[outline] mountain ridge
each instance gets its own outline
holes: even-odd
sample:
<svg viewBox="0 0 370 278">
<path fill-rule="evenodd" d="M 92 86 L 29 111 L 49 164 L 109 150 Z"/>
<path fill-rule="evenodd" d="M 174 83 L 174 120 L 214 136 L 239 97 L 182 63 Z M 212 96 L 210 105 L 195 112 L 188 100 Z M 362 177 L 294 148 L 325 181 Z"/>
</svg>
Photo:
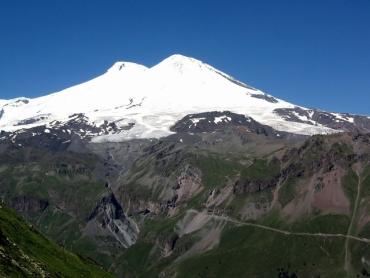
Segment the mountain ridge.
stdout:
<svg viewBox="0 0 370 278">
<path fill-rule="evenodd" d="M 26 98 L 17 98 L 6 101 L 0 101 L 0 130 L 11 132 L 17 132 L 38 126 L 50 127 L 55 122 L 67 122 L 70 117 L 76 114 L 84 114 L 91 126 L 98 128 L 106 122 L 117 126 L 117 130 L 108 134 L 95 133 L 92 140 L 101 141 L 123 141 L 138 138 L 160 138 L 172 134 L 171 128 L 178 121 L 190 114 L 218 111 L 228 111 L 250 117 L 264 125 L 268 125 L 276 130 L 305 135 L 324 134 L 353 130 L 358 128 L 366 131 L 370 131 L 370 117 L 353 115 L 346 113 L 332 113 L 298 106 L 277 98 L 235 79 L 229 75 L 199 60 L 181 55 L 175 54 L 165 59 L 161 62 L 149 68 L 139 64 L 122 61 L 114 63 L 105 73 L 88 81 L 51 94 L 32 99 Z M 125 128 L 131 124 L 131 129 Z"/>
</svg>

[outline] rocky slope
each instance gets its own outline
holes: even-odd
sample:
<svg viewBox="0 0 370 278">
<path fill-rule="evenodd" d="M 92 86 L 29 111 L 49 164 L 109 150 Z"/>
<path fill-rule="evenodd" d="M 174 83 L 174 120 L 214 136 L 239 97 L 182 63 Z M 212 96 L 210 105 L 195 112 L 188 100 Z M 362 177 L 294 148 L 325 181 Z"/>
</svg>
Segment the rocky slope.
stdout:
<svg viewBox="0 0 370 278">
<path fill-rule="evenodd" d="M 148 151 L 121 180 L 119 195 L 128 212 L 144 222 L 137 244 L 130 248 L 125 258 L 129 262 L 135 252 L 140 252 L 141 257 L 136 259 L 145 263 L 146 269 L 135 270 L 138 276 L 147 277 L 159 275 L 166 277 L 252 277 L 366 277 L 369 271 L 368 266 L 369 223 L 368 214 L 369 197 L 368 193 L 370 136 L 348 134 L 313 137 L 301 142 L 290 142 L 289 146 L 281 142 L 248 134 L 249 142 L 238 145 L 234 141 L 231 148 L 224 149 L 225 143 L 219 141 L 214 145 L 204 138 L 185 147 L 173 142 L 159 143 Z M 216 134 L 215 138 L 221 139 L 223 134 Z M 209 144 L 215 149 L 210 151 Z"/>
<path fill-rule="evenodd" d="M 72 134 L 58 141 L 55 130 L 33 136 L 34 141 L 26 136 L 9 137 L 0 143 L 0 196 L 8 204 L 25 216 L 44 233 L 69 249 L 94 259 L 116 273 L 117 277 L 233 277 L 343 277 L 368 275 L 370 256 L 367 251 L 369 242 L 368 191 L 370 136 L 359 133 L 347 133 L 309 137 L 280 132 L 244 116 L 226 112 L 213 112 L 187 116 L 172 127 L 177 133 L 160 139 L 141 139 L 122 142 L 95 143 Z M 197 126 L 189 124 L 193 119 L 199 119 Z"/>
</svg>

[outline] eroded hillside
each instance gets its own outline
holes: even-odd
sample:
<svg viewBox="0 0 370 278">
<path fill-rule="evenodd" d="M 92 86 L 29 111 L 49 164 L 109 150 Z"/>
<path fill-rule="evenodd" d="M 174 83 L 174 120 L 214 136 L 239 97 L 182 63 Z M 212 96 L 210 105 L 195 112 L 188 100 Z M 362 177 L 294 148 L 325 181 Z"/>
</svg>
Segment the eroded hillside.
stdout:
<svg viewBox="0 0 370 278">
<path fill-rule="evenodd" d="M 370 135 L 350 133 L 305 137 L 277 132 L 265 126 L 246 125 L 231 124 L 221 128 L 205 126 L 205 130 L 179 130 L 176 134 L 157 140 L 136 140 L 119 143 L 94 143 L 75 138 L 66 144 L 62 141 L 52 144 L 56 140 L 45 134 L 41 145 L 3 141 L 1 145 L 0 170 L 0 193 L 3 200 L 25 216 L 44 233 L 69 249 L 94 259 L 120 276 L 129 277 L 354 277 L 368 276 L 370 258 L 369 247 L 370 237 L 368 209 L 370 202 Z"/>
</svg>

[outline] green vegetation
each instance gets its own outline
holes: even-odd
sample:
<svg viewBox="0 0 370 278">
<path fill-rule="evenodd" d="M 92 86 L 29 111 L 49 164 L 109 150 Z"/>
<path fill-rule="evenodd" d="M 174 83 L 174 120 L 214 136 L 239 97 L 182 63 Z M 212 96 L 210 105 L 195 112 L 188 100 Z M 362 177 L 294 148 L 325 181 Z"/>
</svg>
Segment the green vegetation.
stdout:
<svg viewBox="0 0 370 278">
<path fill-rule="evenodd" d="M 318 233 L 337 234 L 337 233 L 346 234 L 349 224 L 350 220 L 348 216 L 344 215 L 335 214 L 315 215 L 311 215 L 303 216 L 294 222 L 287 222 L 280 214 L 279 210 L 273 210 L 267 215 L 259 220 L 257 223 L 266 226 L 289 231 L 294 232 L 314 233 Z"/>
<path fill-rule="evenodd" d="M 332 145 L 331 149 L 336 153 L 342 155 L 349 154 L 353 153 L 353 147 L 345 143 L 342 143 L 336 142 Z"/>
<path fill-rule="evenodd" d="M 202 174 L 202 181 L 204 186 L 208 188 L 215 188 L 219 187 L 223 185 L 227 182 L 228 178 L 230 178 L 238 174 L 243 167 L 244 166 L 232 160 L 228 159 L 215 155 L 210 155 L 206 156 L 202 155 L 196 157 L 194 162 L 195 166 L 201 170 Z"/>
<path fill-rule="evenodd" d="M 342 215 L 335 215 L 330 214 L 326 215 L 311 216 L 307 218 L 303 218 L 296 222 L 290 226 L 290 230 L 297 232 L 317 233 L 338 234 L 336 233 L 346 234 L 349 224 L 350 220 L 348 216 Z"/>
<path fill-rule="evenodd" d="M 268 161 L 264 159 L 256 159 L 249 166 L 239 163 L 237 159 L 224 158 L 223 156 L 211 155 L 205 156 L 206 155 L 197 156 L 194 163 L 201 171 L 203 184 L 208 188 L 216 188 L 225 184 L 229 178 L 239 175 L 241 179 L 260 180 L 268 180 L 279 175 L 280 171 L 280 163 L 276 160 Z"/>
<path fill-rule="evenodd" d="M 265 180 L 273 178 L 279 175 L 280 173 L 280 165 L 278 161 L 273 159 L 270 163 L 266 160 L 260 159 L 256 159 L 253 163 L 253 164 L 248 167 L 242 169 L 241 174 L 241 178 L 246 178 L 254 180 Z"/>
<path fill-rule="evenodd" d="M 121 256 L 119 260 L 126 275 L 130 274 L 132 276 L 137 277 L 150 267 L 151 262 L 150 257 L 150 253 L 153 248 L 153 244 L 145 242 L 141 242 L 136 244 L 125 252 L 123 256 Z M 161 256 L 157 256 L 157 260 L 160 257 Z M 154 257 L 153 260 L 156 260 Z"/>
<path fill-rule="evenodd" d="M 96 162 L 95 155 L 67 153 L 49 153 L 34 149 L 26 156 L 23 151 L 18 151 L 12 155 L 8 152 L 0 158 L 1 167 L 0 176 L 0 196 L 9 204 L 15 207 L 44 234 L 69 250 L 84 256 L 92 258 L 108 268 L 112 263 L 113 257 L 108 254 L 118 254 L 115 242 L 108 244 L 109 238 L 101 239 L 108 243 L 102 249 L 94 236 L 84 237 L 82 229 L 86 224 L 86 220 L 106 191 L 104 182 L 98 180 L 93 172 Z"/>
<path fill-rule="evenodd" d="M 173 218 L 166 218 L 166 217 L 154 219 L 148 219 L 146 220 L 144 225 L 141 230 L 141 236 L 144 238 L 149 238 L 154 239 L 159 235 L 169 235 L 173 233 L 175 228 L 175 226 L 178 221 L 181 217 L 181 215 L 178 216 Z"/>
<path fill-rule="evenodd" d="M 364 169 L 363 176 L 363 177 L 361 189 L 361 196 L 364 197 L 370 197 L 370 166 L 368 166 Z"/>
<path fill-rule="evenodd" d="M 126 250 L 119 258 L 121 272 L 122 276 L 137 277 L 158 277 L 160 271 L 171 263 L 172 259 L 170 258 L 163 258 L 158 245 L 164 246 L 166 240 L 174 236 L 176 223 L 179 219 L 179 217 L 175 218 L 166 218 L 153 220 L 149 219 L 146 220 L 141 232 L 140 239 L 137 243 Z"/>
<path fill-rule="evenodd" d="M 185 206 L 189 209 L 198 209 L 198 210 L 202 209 L 203 205 L 203 201 L 204 202 L 207 200 L 208 194 L 209 193 L 204 190 L 201 191 L 201 192 L 196 195 L 186 202 Z"/>
<path fill-rule="evenodd" d="M 370 273 L 370 268 L 368 263 L 370 260 L 370 250 L 369 245 L 361 242 L 351 240 L 350 242 L 351 264 L 353 268 L 366 273 Z M 364 226 L 362 230 L 359 234 L 358 237 L 370 238 L 370 223 L 369 223 Z"/>
<path fill-rule="evenodd" d="M 278 198 L 280 203 L 283 207 L 285 206 L 296 197 L 296 193 L 295 191 L 297 184 L 297 179 L 296 179 L 293 177 L 289 177 L 281 186 L 280 190 L 279 188 L 279 193 Z"/>
<path fill-rule="evenodd" d="M 182 259 L 177 259 L 197 241 L 196 236 L 190 234 L 178 240 L 172 255 L 165 258 L 160 258 L 160 250 L 148 242 L 142 242 L 130 248 L 120 260 L 126 267 L 131 269 L 130 274 L 134 277 L 158 277 L 160 273 L 165 273 L 171 277 L 176 273 L 177 277 L 278 277 L 279 271 L 285 271 L 291 275 L 294 273 L 299 277 L 347 277 L 343 269 L 345 238 L 339 238 L 286 235 L 275 232 L 247 226 L 233 227 L 228 224 L 223 232 L 219 246 L 207 252 Z M 319 215 L 300 220 L 289 224 L 280 217 L 277 211 L 273 211 L 260 222 L 261 224 L 294 232 L 317 233 L 345 233 L 350 219 L 343 215 Z M 144 231 L 146 239 L 162 242 L 170 237 L 176 220 L 165 219 L 161 222 L 149 220 Z M 369 245 L 359 244 L 361 250 L 353 250 L 358 254 Z M 354 273 L 360 273 L 361 268 L 357 267 Z M 132 270 L 129 266 L 135 266 Z"/>
<path fill-rule="evenodd" d="M 233 196 L 233 198 L 231 202 L 226 205 L 225 209 L 227 209 L 229 215 L 235 218 L 241 218 L 241 214 L 240 213 L 246 205 L 246 204 L 250 204 L 254 206 L 263 207 L 269 207 L 273 197 L 271 189 L 267 188 L 267 189 L 259 191 L 246 194 L 237 195 Z"/>
<path fill-rule="evenodd" d="M 351 203 L 352 210 L 355 202 L 357 192 L 358 178 L 358 177 L 354 171 L 350 168 L 349 169 L 346 176 L 344 176 L 342 181 L 342 185 L 345 193 L 349 199 Z"/>
<path fill-rule="evenodd" d="M 78 256 L 69 252 L 46 239 L 24 220 L 13 211 L 1 205 L 0 212 L 0 276 L 11 277 L 109 277 L 113 276 L 91 261 Z"/>
<path fill-rule="evenodd" d="M 35 168 L 34 162 L 28 164 L 24 164 L 20 167 L 9 168 L 0 173 L 0 182 L 2 185 L 1 190 L 5 199 L 10 200 L 16 197 L 25 197 L 46 200 L 52 205 L 62 202 L 76 215 L 80 215 L 84 218 L 89 213 L 105 191 L 104 184 L 92 179 L 87 175 L 83 174 L 76 174 L 72 176 L 63 174 L 58 169 L 42 168 Z M 79 196 L 84 197 L 84 202 L 80 202 Z"/>
<path fill-rule="evenodd" d="M 198 255 L 181 262 L 177 267 L 178 277 L 278 277 L 279 270 L 284 270 L 291 274 L 295 273 L 299 277 L 346 277 L 342 267 L 344 255 L 343 245 L 344 247 L 344 239 L 328 239 L 294 236 L 287 236 L 272 232 L 245 226 L 229 229 L 223 235 L 219 247 L 203 254 Z"/>
</svg>

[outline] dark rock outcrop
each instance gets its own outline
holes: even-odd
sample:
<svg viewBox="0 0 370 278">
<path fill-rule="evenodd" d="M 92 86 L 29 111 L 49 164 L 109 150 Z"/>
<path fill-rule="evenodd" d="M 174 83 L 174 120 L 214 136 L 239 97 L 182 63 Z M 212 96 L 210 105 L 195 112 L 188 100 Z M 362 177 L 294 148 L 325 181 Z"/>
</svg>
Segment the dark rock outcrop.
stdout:
<svg viewBox="0 0 370 278">
<path fill-rule="evenodd" d="M 182 119 L 178 121 L 175 125 L 171 127 L 171 131 L 174 131 L 180 133 L 197 133 L 212 132 L 217 131 L 224 130 L 228 128 L 243 128 L 247 132 L 263 135 L 276 138 L 285 138 L 294 136 L 295 135 L 285 132 L 277 131 L 269 126 L 261 124 L 250 117 L 244 115 L 233 113 L 229 111 L 225 111 L 221 112 L 217 111 L 207 112 L 195 114 L 190 114 L 186 116 Z"/>
<path fill-rule="evenodd" d="M 357 131 L 366 132 L 370 132 L 370 118 L 365 116 L 356 115 L 352 115 L 347 113 L 331 113 L 314 109 L 305 109 L 298 107 L 292 108 L 279 108 L 274 110 L 275 113 L 280 116 L 284 119 L 288 121 L 308 124 L 311 125 L 315 125 L 319 124 L 336 130 L 356 132 Z"/>
<path fill-rule="evenodd" d="M 271 103 L 278 103 L 278 100 L 275 98 L 269 95 L 265 94 L 251 94 L 252 97 L 264 100 Z"/>
<path fill-rule="evenodd" d="M 139 230 L 135 222 L 128 218 L 128 217 L 124 212 L 122 207 L 118 201 L 112 192 L 112 194 L 102 198 L 98 205 L 95 208 L 88 218 L 88 222 L 94 222 L 100 225 L 101 229 L 109 231 L 123 247 L 128 247 L 132 245 L 136 242 L 139 232 Z"/>
<path fill-rule="evenodd" d="M 41 199 L 33 197 L 19 196 L 20 197 L 15 197 L 11 199 L 10 204 L 11 207 L 17 211 L 21 213 L 25 213 L 25 214 L 29 215 L 42 212 L 49 206 L 49 202 L 46 200 Z"/>
</svg>

